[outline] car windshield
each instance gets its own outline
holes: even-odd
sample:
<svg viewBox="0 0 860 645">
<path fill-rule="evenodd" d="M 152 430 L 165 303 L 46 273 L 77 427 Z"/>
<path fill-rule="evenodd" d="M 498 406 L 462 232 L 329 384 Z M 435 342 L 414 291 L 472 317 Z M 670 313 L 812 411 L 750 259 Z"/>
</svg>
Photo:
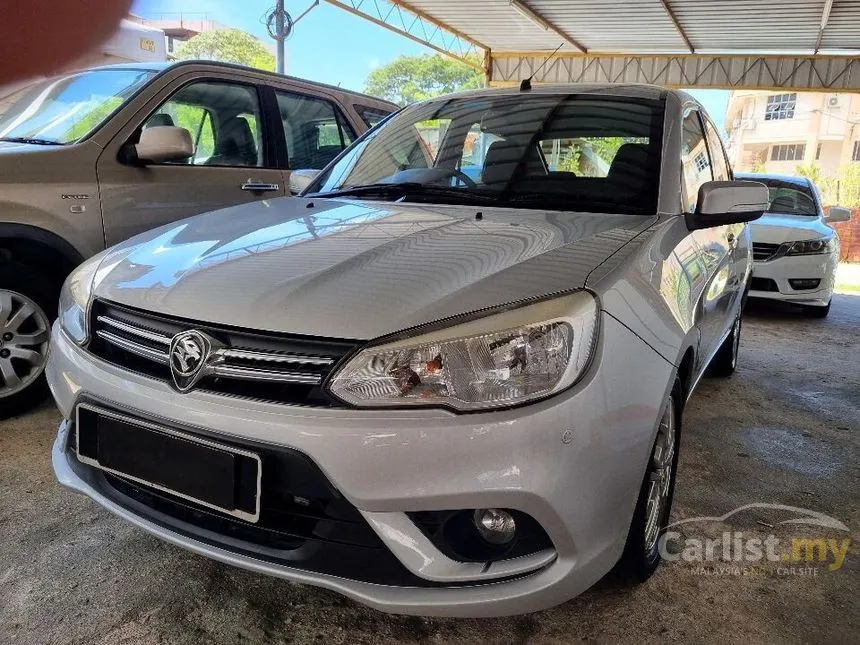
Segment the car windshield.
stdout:
<svg viewBox="0 0 860 645">
<path fill-rule="evenodd" d="M 810 216 L 818 216 L 815 200 L 810 189 L 799 184 L 775 180 L 755 178 L 755 180 L 767 185 L 771 204 L 768 212 L 772 213 Z"/>
<path fill-rule="evenodd" d="M 76 142 L 92 132 L 142 85 L 154 76 L 155 72 L 135 69 L 103 69 L 80 72 L 39 82 L 27 88 L 22 95 L 0 118 L 0 140 L 52 144 L 67 144 Z"/>
<path fill-rule="evenodd" d="M 537 93 L 483 97 L 465 96 L 431 101 L 405 109 L 350 148 L 310 186 L 308 194 L 375 199 L 462 204 L 482 204 L 526 208 L 605 213 L 650 214 L 656 213 L 661 155 L 664 102 L 583 94 L 546 94 Z"/>
</svg>

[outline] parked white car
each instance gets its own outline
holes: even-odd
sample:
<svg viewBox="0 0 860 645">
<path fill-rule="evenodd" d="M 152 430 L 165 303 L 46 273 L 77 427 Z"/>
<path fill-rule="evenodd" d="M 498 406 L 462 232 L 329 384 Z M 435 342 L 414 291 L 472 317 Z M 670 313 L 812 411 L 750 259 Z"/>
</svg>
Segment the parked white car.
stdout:
<svg viewBox="0 0 860 645">
<path fill-rule="evenodd" d="M 357 140 L 298 196 L 232 207 L 162 227 L 108 250 L 78 267 L 63 288 L 47 376 L 63 418 L 52 460 L 59 481 L 164 540 L 237 566 L 328 588 L 388 612 L 482 617 L 526 612 L 559 604 L 590 587 L 619 561 L 636 579 L 645 580 L 660 563 L 660 537 L 671 512 L 683 407 L 707 368 L 725 377 L 736 368 L 742 309 L 752 263 L 748 225 L 767 207 L 767 189 L 760 183 L 732 181 L 720 139 L 698 102 L 684 93 L 645 85 L 483 90 L 435 99 L 408 107 Z M 553 141 L 586 141 L 607 161 L 603 175 L 593 163 L 587 176 L 548 168 L 542 153 Z M 464 144 L 477 132 L 494 136 L 479 160 Z M 481 168 L 476 180 L 461 170 L 467 157 Z"/>
<path fill-rule="evenodd" d="M 735 177 L 761 182 L 768 186 L 771 204 L 767 213 L 751 225 L 754 261 L 750 297 L 778 300 L 800 305 L 811 317 L 822 318 L 829 314 L 839 256 L 839 237 L 829 223 L 847 221 L 850 217 L 850 210 L 832 206 L 827 214 L 823 211 L 821 196 L 815 184 L 807 178 L 764 174 L 739 174 Z"/>
</svg>

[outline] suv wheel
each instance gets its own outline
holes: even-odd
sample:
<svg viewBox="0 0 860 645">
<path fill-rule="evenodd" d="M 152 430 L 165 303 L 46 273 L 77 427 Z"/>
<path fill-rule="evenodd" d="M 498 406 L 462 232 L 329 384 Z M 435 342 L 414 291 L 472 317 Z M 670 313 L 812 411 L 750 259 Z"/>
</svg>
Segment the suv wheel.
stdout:
<svg viewBox="0 0 860 645">
<path fill-rule="evenodd" d="M 48 354 L 51 320 L 56 316 L 57 296 L 50 280 L 39 274 L 34 269 L 18 263 L 10 262 L 0 264 L 0 418 L 6 418 L 24 412 L 44 399 L 47 393 L 44 371 Z"/>
<path fill-rule="evenodd" d="M 664 404 L 664 410 L 639 495 L 628 535 L 624 553 L 618 566 L 623 575 L 630 576 L 636 581 L 643 582 L 653 574 L 660 562 L 659 540 L 668 524 L 674 491 L 678 459 L 679 438 L 681 429 L 682 389 L 680 381 L 676 378 L 672 391 Z"/>
</svg>

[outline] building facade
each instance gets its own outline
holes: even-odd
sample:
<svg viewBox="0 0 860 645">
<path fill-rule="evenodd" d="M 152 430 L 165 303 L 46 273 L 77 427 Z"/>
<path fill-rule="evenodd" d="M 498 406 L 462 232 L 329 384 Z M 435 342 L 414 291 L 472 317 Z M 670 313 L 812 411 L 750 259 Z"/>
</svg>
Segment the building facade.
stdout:
<svg viewBox="0 0 860 645">
<path fill-rule="evenodd" d="M 746 172 L 755 171 L 795 175 L 797 166 L 815 163 L 821 170 L 823 176 L 837 178 L 847 165 L 860 159 L 860 95 L 847 93 L 828 93 L 757 91 L 741 90 L 732 92 L 727 111 L 726 120 L 729 154 L 735 170 Z"/>
</svg>

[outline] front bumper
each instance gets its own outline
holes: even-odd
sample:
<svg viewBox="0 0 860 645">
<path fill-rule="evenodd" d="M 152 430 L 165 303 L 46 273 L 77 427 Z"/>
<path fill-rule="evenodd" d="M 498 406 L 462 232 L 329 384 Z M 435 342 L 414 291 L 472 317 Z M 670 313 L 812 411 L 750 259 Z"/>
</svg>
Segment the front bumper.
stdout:
<svg viewBox="0 0 860 645">
<path fill-rule="evenodd" d="M 110 511 L 165 540 L 226 563 L 267 574 L 327 588 L 384 611 L 422 615 L 493 616 L 523 613 L 553 606 L 587 589 L 614 565 L 622 551 L 659 418 L 661 405 L 671 385 L 673 367 L 611 317 L 603 316 L 600 348 L 585 378 L 571 390 L 546 401 L 511 410 L 460 416 L 441 410 L 367 411 L 291 407 L 200 392 L 178 394 L 165 383 L 121 370 L 76 347 L 55 325 L 51 358 L 46 373 L 64 420 L 53 449 L 54 468 L 60 483 L 89 496 Z M 83 400 L 99 403 L 136 417 L 203 431 L 211 436 L 287 448 L 308 456 L 337 490 L 358 509 L 388 549 L 411 574 L 434 583 L 430 586 L 395 586 L 306 571 L 254 557 L 228 540 L 219 545 L 155 521 L 107 495 L 100 483 L 101 471 L 81 464 L 69 446 L 69 431 L 76 404 Z M 531 515 L 547 533 L 555 550 L 485 565 L 451 560 L 435 548 L 405 513 L 489 507 L 512 508 Z M 647 368 L 648 379 L 634 376 Z"/>
<path fill-rule="evenodd" d="M 772 281 L 771 287 L 775 286 L 776 290 L 764 290 L 751 288 L 749 297 L 777 300 L 805 305 L 826 306 L 830 301 L 834 289 L 836 268 L 838 260 L 835 254 L 822 254 L 820 255 L 792 256 L 783 256 L 776 259 L 754 263 L 752 277 Z M 788 281 L 794 279 L 820 279 L 817 289 L 805 290 L 795 290 Z"/>
</svg>

